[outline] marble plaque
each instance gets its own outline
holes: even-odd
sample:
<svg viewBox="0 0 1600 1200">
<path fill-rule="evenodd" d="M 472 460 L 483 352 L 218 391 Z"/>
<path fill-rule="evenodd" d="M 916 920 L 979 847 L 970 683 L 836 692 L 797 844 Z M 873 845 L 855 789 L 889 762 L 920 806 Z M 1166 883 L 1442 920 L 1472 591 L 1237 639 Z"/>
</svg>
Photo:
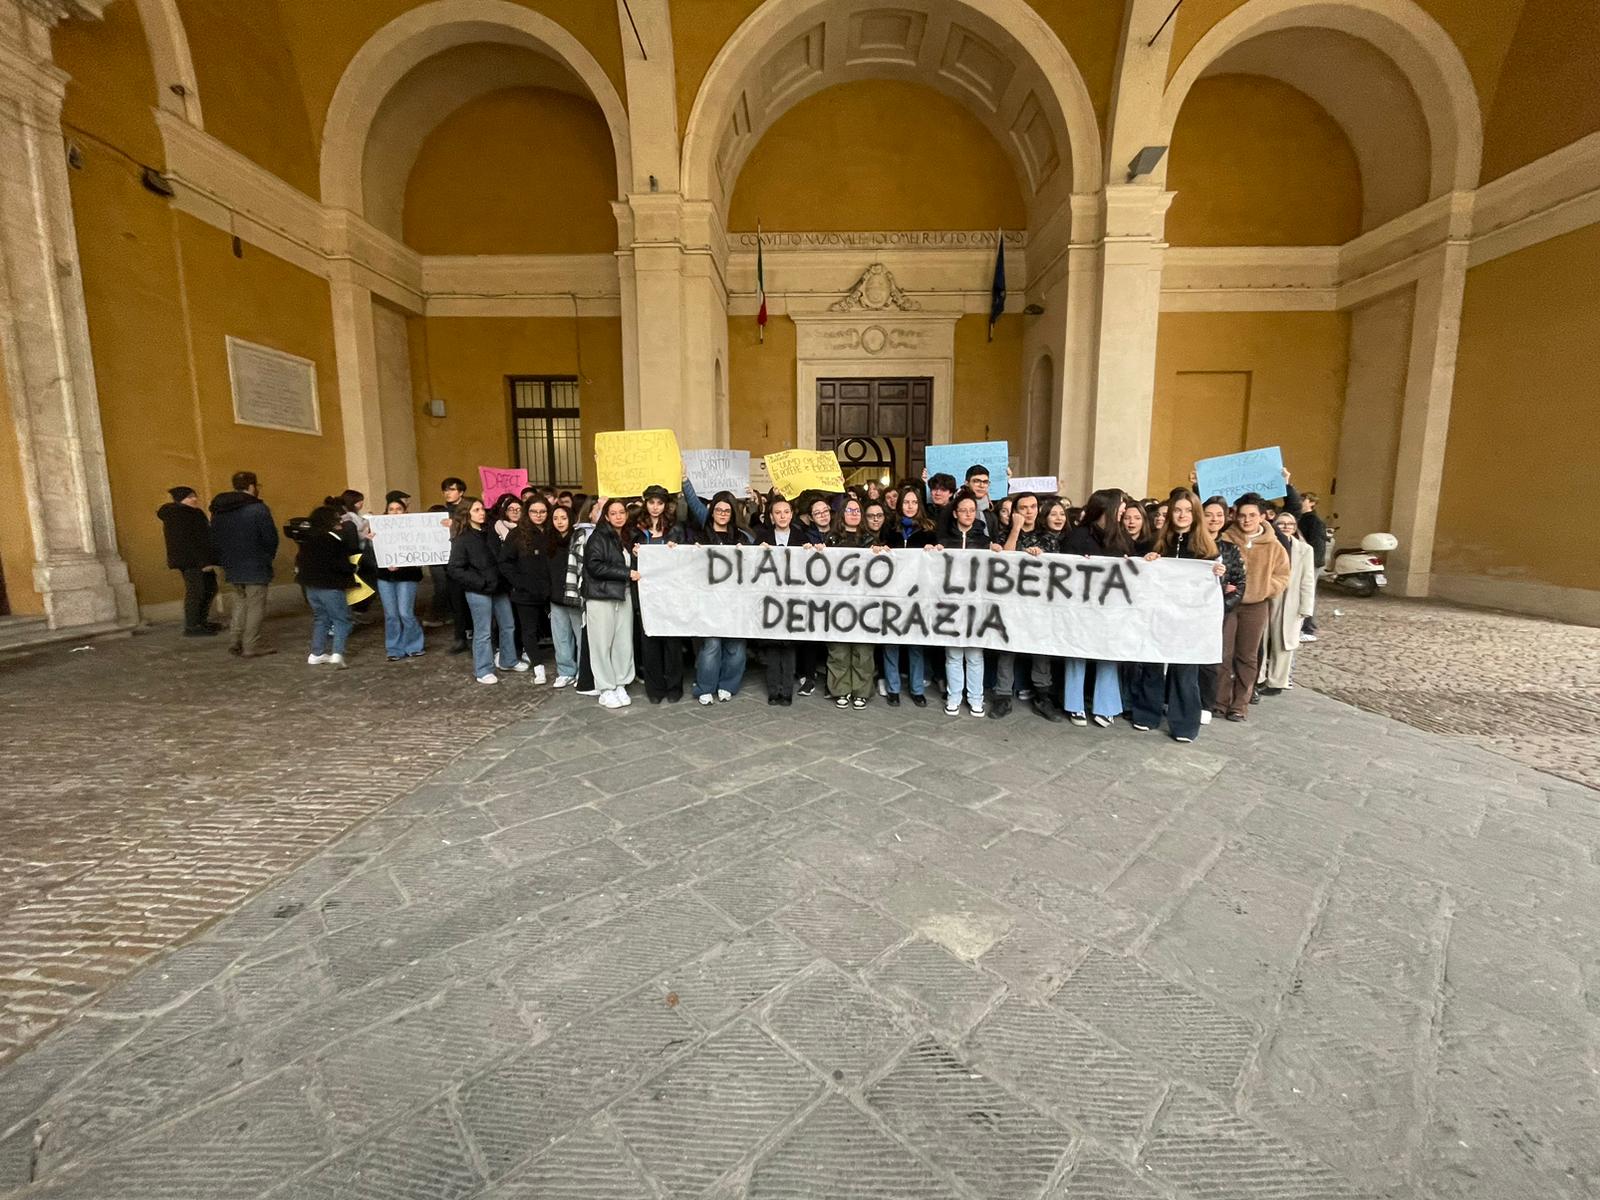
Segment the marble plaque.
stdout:
<svg viewBox="0 0 1600 1200">
<path fill-rule="evenodd" d="M 315 362 L 310 360 L 230 336 L 226 339 L 235 423 L 316 435 L 321 434 Z"/>
</svg>

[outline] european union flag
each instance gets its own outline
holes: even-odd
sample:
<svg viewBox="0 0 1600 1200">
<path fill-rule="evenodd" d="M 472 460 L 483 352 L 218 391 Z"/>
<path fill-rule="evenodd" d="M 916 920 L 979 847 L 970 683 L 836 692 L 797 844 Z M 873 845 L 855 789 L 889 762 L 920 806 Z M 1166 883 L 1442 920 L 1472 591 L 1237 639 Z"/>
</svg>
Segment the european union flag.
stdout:
<svg viewBox="0 0 1600 1200">
<path fill-rule="evenodd" d="M 993 329 L 995 323 L 1004 310 L 1007 294 L 1005 274 L 1003 230 L 997 232 L 997 252 L 991 290 L 991 306 L 989 315 L 988 340 L 992 341 Z"/>
</svg>

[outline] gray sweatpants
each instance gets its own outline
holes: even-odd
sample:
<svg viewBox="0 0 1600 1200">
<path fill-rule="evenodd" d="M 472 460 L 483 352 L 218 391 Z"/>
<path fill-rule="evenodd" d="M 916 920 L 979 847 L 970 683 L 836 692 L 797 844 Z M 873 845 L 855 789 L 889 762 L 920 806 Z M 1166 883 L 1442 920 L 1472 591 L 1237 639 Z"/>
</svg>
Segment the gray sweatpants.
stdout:
<svg viewBox="0 0 1600 1200">
<path fill-rule="evenodd" d="M 595 686 L 603 692 L 629 684 L 635 677 L 633 641 L 633 615 L 631 599 L 616 601 L 589 599 L 585 606 L 586 631 Z"/>
</svg>

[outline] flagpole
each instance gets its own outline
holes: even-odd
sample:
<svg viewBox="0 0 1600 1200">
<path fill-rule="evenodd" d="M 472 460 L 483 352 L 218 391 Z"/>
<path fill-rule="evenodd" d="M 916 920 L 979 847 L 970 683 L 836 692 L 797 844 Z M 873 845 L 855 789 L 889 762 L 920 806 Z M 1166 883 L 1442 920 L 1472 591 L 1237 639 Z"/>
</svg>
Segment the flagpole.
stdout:
<svg viewBox="0 0 1600 1200">
<path fill-rule="evenodd" d="M 765 307 L 764 273 L 764 265 L 762 259 L 762 226 L 758 218 L 757 240 L 758 244 L 757 282 L 758 304 Z M 764 345 L 764 335 L 765 321 L 758 312 L 758 345 Z"/>
</svg>

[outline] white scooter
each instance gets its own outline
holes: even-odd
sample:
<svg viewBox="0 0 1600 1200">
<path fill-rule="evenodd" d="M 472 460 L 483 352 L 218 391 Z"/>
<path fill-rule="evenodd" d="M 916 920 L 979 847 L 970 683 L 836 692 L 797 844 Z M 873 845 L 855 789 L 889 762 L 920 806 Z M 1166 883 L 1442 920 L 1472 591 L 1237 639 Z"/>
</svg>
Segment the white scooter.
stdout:
<svg viewBox="0 0 1600 1200">
<path fill-rule="evenodd" d="M 1357 548 L 1335 549 L 1337 528 L 1329 528 L 1327 532 L 1327 551 L 1325 564 L 1320 576 L 1321 581 L 1341 588 L 1359 597 L 1370 597 L 1387 584 L 1385 554 L 1398 548 L 1398 539 L 1386 532 L 1367 534 Z"/>
</svg>

